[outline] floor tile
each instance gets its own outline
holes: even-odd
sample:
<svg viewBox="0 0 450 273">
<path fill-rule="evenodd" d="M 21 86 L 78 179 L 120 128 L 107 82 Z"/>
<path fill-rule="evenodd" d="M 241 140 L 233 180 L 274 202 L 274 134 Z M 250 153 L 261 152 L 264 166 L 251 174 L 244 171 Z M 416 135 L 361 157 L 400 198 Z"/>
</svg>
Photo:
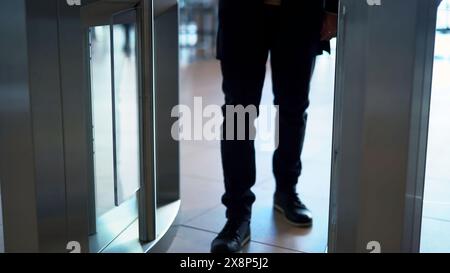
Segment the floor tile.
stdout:
<svg viewBox="0 0 450 273">
<path fill-rule="evenodd" d="M 216 235 L 215 233 L 209 232 L 194 229 L 185 227 L 179 227 L 177 231 L 176 235 L 170 247 L 167 251 L 167 253 L 210 253 L 210 244 Z"/>
<path fill-rule="evenodd" d="M 423 211 L 423 216 L 426 217 L 445 220 L 450 221 L 450 181 L 431 179 L 426 179 L 425 184 L 424 204 Z"/>
<path fill-rule="evenodd" d="M 218 182 L 223 182 L 223 174 L 221 164 L 220 153 L 219 149 L 205 147 L 194 154 L 190 155 L 187 159 L 181 161 L 181 177 L 193 177 L 202 178 L 206 180 Z"/>
<path fill-rule="evenodd" d="M 210 245 L 211 241 L 215 238 L 216 234 L 212 232 L 203 231 L 182 226 L 178 228 L 177 233 L 167 253 L 210 253 Z M 262 244 L 252 241 L 243 249 L 243 253 L 295 253 L 297 252 L 287 249 L 279 248 L 279 247 Z"/>
<path fill-rule="evenodd" d="M 442 202 L 428 201 L 424 201 L 423 206 L 423 214 L 422 212 L 423 217 L 425 217 L 442 220 L 446 221 L 450 221 L 450 203 L 448 202 Z"/>
<path fill-rule="evenodd" d="M 265 244 L 263 244 L 253 241 L 252 241 L 244 247 L 243 252 L 244 253 L 300 253 L 300 252 L 288 249 L 278 247 Z"/>
<path fill-rule="evenodd" d="M 421 252 L 426 253 L 450 253 L 450 232 L 448 232 L 450 229 L 450 222 L 446 221 L 441 221 L 424 217 L 423 220 L 422 225 Z"/>
<path fill-rule="evenodd" d="M 328 224 L 328 200 L 324 200 L 314 197 L 303 196 L 303 200 L 313 212 L 315 216 L 314 225 L 311 229 L 300 229 L 287 224 L 281 216 L 273 211 L 272 204 L 272 191 L 261 189 L 257 187 L 253 190 L 258 198 L 253 207 L 252 226 L 252 240 L 258 242 L 285 248 L 303 252 L 323 252 L 327 244 Z M 225 208 L 220 206 L 199 217 L 189 221 L 186 225 L 214 232 L 219 232 L 225 223 Z"/>
<path fill-rule="evenodd" d="M 218 206 L 221 204 L 221 196 L 224 190 L 223 186 L 218 183 L 212 183 L 198 179 L 186 177 L 181 177 L 181 208 L 179 218 L 179 222 L 183 224 L 188 221 L 203 214 L 209 210 Z"/>
</svg>

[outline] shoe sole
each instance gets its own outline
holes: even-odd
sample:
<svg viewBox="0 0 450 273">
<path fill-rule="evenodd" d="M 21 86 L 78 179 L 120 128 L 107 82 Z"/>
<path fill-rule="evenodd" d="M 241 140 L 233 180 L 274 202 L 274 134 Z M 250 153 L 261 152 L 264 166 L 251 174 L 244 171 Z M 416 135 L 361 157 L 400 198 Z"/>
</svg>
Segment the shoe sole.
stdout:
<svg viewBox="0 0 450 273">
<path fill-rule="evenodd" d="M 304 228 L 308 228 L 312 227 L 313 223 L 312 221 L 309 223 L 296 223 L 288 219 L 283 208 L 275 204 L 274 203 L 274 207 L 275 211 L 279 212 L 283 217 L 286 222 L 294 226 Z"/>
<path fill-rule="evenodd" d="M 244 247 L 250 242 L 251 238 L 251 236 L 249 235 L 241 242 L 240 247 L 237 251 L 233 252 L 221 252 L 223 251 L 213 252 L 211 249 L 211 253 L 223 253 L 221 254 L 228 253 L 232 253 L 230 254 L 237 253 L 242 253 Z"/>
<path fill-rule="evenodd" d="M 251 239 L 250 235 L 245 238 L 244 239 L 241 244 L 241 249 L 238 251 L 234 253 L 242 253 L 244 247 L 249 243 Z"/>
</svg>

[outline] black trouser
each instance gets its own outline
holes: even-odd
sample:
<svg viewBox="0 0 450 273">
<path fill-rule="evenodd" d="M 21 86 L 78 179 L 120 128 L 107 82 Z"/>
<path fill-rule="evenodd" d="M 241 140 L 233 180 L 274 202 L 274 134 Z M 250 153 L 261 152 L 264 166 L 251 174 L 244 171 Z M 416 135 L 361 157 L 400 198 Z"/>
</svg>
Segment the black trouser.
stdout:
<svg viewBox="0 0 450 273">
<path fill-rule="evenodd" d="M 292 26 L 293 20 L 284 18 L 283 8 L 265 6 L 255 10 L 262 16 L 252 15 L 252 29 L 247 36 L 236 29 L 236 39 L 240 39 L 241 47 L 231 40 L 233 34 L 227 33 L 227 27 L 231 25 L 226 17 L 231 14 L 221 13 L 221 20 L 225 22 L 219 29 L 218 49 L 223 77 L 223 89 L 225 96 L 225 105 L 241 105 L 246 106 L 253 104 L 259 108 L 266 71 L 266 64 L 270 54 L 274 98 L 274 104 L 278 105 L 279 133 L 278 147 L 273 155 L 273 170 L 276 182 L 277 193 L 294 194 L 298 178 L 301 172 L 302 166 L 300 158 L 306 129 L 309 88 L 310 81 L 319 44 L 319 31 L 312 30 L 306 25 Z M 256 199 L 250 188 L 255 184 L 256 174 L 254 141 L 250 139 L 242 140 L 225 140 L 227 122 L 231 122 L 225 117 L 223 128 L 224 140 L 220 141 L 224 174 L 225 190 L 222 201 L 227 208 L 227 219 L 250 219 L 251 214 L 251 206 Z M 246 29 L 245 24 L 240 27 Z"/>
</svg>

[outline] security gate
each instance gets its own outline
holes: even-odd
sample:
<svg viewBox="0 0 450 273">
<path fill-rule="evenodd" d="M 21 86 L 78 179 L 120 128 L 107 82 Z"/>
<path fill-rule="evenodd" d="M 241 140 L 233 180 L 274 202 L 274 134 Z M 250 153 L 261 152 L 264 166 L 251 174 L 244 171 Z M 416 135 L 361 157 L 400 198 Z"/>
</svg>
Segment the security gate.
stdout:
<svg viewBox="0 0 450 273">
<path fill-rule="evenodd" d="M 11 53 L 1 58 L 9 69 L 2 80 L 7 88 L 1 94 L 1 174 L 5 243 L 5 252 L 146 252 L 158 244 L 174 221 L 179 209 L 179 165 L 178 144 L 171 136 L 171 109 L 178 104 L 178 5 L 176 0 L 95 0 L 77 1 L 45 0 L 41 1 L 20 0 L 6 2 L 1 11 L 2 30 L 9 39 L 1 45 L 0 51 Z"/>
<path fill-rule="evenodd" d="M 330 213 L 329 230 L 329 252 L 419 252 L 421 217 L 428 127 L 437 8 L 440 0 L 340 0 L 339 35 L 337 45 L 336 85 Z"/>
</svg>

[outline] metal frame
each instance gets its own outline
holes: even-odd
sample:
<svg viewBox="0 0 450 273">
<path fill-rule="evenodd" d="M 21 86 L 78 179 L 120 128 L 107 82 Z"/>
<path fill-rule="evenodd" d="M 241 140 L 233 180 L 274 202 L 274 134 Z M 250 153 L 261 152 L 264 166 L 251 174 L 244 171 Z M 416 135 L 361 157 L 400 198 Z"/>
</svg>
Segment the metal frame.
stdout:
<svg viewBox="0 0 450 273">
<path fill-rule="evenodd" d="M 139 210 L 139 220 L 145 224 L 139 225 L 139 240 L 143 242 L 151 241 L 156 239 L 156 218 L 153 212 L 156 212 L 156 189 L 155 162 L 154 111 L 154 61 L 153 36 L 154 30 L 153 9 L 153 1 L 149 0 L 143 0 L 138 6 L 139 11 L 138 14 L 138 31 L 140 33 L 138 40 L 141 46 L 139 67 L 143 70 L 138 74 L 147 76 L 139 80 L 142 92 L 142 122 L 143 126 L 142 130 L 144 139 L 142 148 L 143 168 L 143 175 L 144 181 L 149 181 L 141 186 L 138 197 L 140 207 L 145 209 Z"/>
<path fill-rule="evenodd" d="M 90 129 L 88 121 L 90 107 L 86 107 L 85 101 L 88 101 L 88 94 L 79 91 L 86 90 L 87 83 L 84 79 L 85 72 L 86 67 L 84 62 L 87 51 L 86 52 L 81 44 L 73 43 L 74 39 L 79 41 L 83 41 L 85 37 L 80 31 L 80 9 L 68 6 L 63 1 L 57 1 L 58 8 L 59 28 L 59 43 L 60 65 L 63 121 L 64 123 L 64 139 L 66 199 L 67 234 L 66 243 L 70 241 L 76 241 L 80 243 L 82 251 L 88 251 L 88 239 L 86 235 L 89 231 L 89 217 L 88 204 L 86 201 L 86 193 L 89 187 L 88 183 L 89 179 L 91 165 L 89 159 L 89 138 L 84 138 L 81 136 L 89 136 Z M 67 251 L 64 245 L 64 251 Z"/>
<path fill-rule="evenodd" d="M 148 175 L 148 167 L 144 166 L 153 166 L 153 157 L 145 157 L 145 151 L 150 147 L 153 151 L 153 131 L 148 131 L 144 112 L 148 109 L 153 109 L 153 103 L 145 99 L 148 95 L 153 93 L 153 89 L 148 87 L 144 82 L 146 77 L 141 78 L 142 71 L 146 71 L 142 64 L 142 60 L 152 59 L 152 47 L 146 47 L 141 40 L 144 35 L 142 31 L 143 26 L 147 23 L 142 22 L 150 13 L 143 14 L 144 11 L 143 6 L 151 9 L 152 7 L 147 4 L 151 1 L 134 1 L 122 1 L 119 3 L 112 3 L 109 1 L 101 1 L 95 2 L 82 8 L 82 16 L 85 28 L 100 25 L 113 25 L 112 18 L 123 13 L 131 10 L 135 10 L 137 15 L 136 22 L 137 50 L 138 58 L 138 87 L 141 106 L 139 111 L 140 119 L 141 133 L 140 137 L 141 141 L 141 188 L 137 193 L 137 204 L 139 208 L 136 215 L 140 219 L 139 224 L 141 229 L 140 236 L 142 241 L 153 241 L 156 237 L 156 221 L 155 217 L 156 205 L 152 206 L 152 200 L 156 200 L 155 185 L 155 181 L 153 177 Z M 91 241 L 91 247 L 93 251 L 101 251 L 119 235 L 110 233 L 108 236 L 92 236 Z M 116 208 L 116 214 L 123 215 L 128 207 L 129 212 L 134 211 L 134 206 L 128 201 L 124 208 Z M 103 226 L 108 226 L 108 221 L 117 221 L 115 217 L 107 214 L 101 222 L 104 222 Z M 114 107 L 114 75 L 112 75 L 112 89 L 113 109 Z M 115 119 L 113 114 L 113 132 L 115 132 Z M 153 174 L 154 168 L 150 167 L 150 173 Z M 109 233 L 106 228 L 101 228 L 104 232 Z M 123 220 L 128 222 L 131 220 L 126 217 Z M 123 226 L 126 227 L 130 224 L 124 222 Z M 114 161 L 116 164 L 116 156 L 114 150 Z M 91 207 L 91 211 L 95 211 L 95 207 Z M 116 179 L 116 170 L 114 170 L 115 181 Z M 112 68 L 112 74 L 114 74 L 114 68 Z M 111 34 L 111 44 L 113 37 Z M 153 128 L 152 123 L 149 128 Z M 150 155 L 155 154 L 150 151 Z M 113 59 L 113 51 L 111 57 Z M 151 16 L 150 23 L 152 24 Z M 112 59 L 112 66 L 114 62 Z M 113 144 L 115 147 L 115 140 Z"/>
<path fill-rule="evenodd" d="M 417 16 L 417 33 L 415 54 L 416 58 L 416 63 L 414 69 L 414 79 L 411 104 L 410 137 L 407 181 L 404 220 L 404 231 L 402 245 L 402 252 L 420 252 L 420 247 L 422 216 L 427 150 L 432 85 L 433 73 L 435 40 L 437 12 L 441 0 L 432 0 L 427 3 L 422 0 L 419 7 L 420 11 Z"/>
<path fill-rule="evenodd" d="M 2 83 L 0 93 L 0 181 L 1 182 L 5 252 L 39 252 L 39 241 L 37 211 L 37 198 L 35 192 L 35 184 L 33 138 L 31 103 L 28 80 L 29 68 L 28 64 L 27 31 L 27 17 L 25 12 L 26 0 L 6 1 L 0 10 L 0 29 L 9 38 L 0 43 L 0 79 Z M 22 166 L 18 173 L 17 166 Z M 17 200 L 24 200 L 18 204 Z"/>
<path fill-rule="evenodd" d="M 177 214 L 179 207 L 180 192 L 179 179 L 179 149 L 178 144 L 171 136 L 171 125 L 175 121 L 171 119 L 170 110 L 178 104 L 178 69 L 173 69 L 178 67 L 178 5 L 176 0 L 133 0 L 129 1 L 121 0 L 108 10 L 117 12 L 130 7 L 125 5 L 126 1 L 137 9 L 138 33 L 138 42 L 140 46 L 138 66 L 141 70 L 139 76 L 146 75 L 138 80 L 142 91 L 141 103 L 142 133 L 142 158 L 143 182 L 138 193 L 139 208 L 139 241 L 143 243 L 150 242 L 141 246 L 134 246 L 142 251 L 146 251 L 160 239 L 161 239 L 168 229 L 169 221 L 157 221 L 159 215 Z M 86 22 L 85 26 L 104 24 L 109 17 L 104 11 L 108 9 L 104 5 L 115 1 L 99 1 L 91 4 L 83 9 L 82 16 Z M 100 18 L 95 18 L 95 13 L 92 9 L 102 11 Z M 127 233 L 129 237 L 134 233 Z M 173 81 L 167 81 L 169 77 Z M 129 227 L 133 230 L 134 225 Z"/>
<path fill-rule="evenodd" d="M 176 201 L 180 199 L 180 182 L 179 143 L 171 136 L 171 127 L 176 121 L 176 117 L 171 117 L 171 111 L 179 102 L 179 70 L 173 67 L 179 67 L 179 58 L 178 51 L 179 47 L 178 38 L 178 16 L 179 12 L 178 7 L 177 0 L 154 0 L 154 55 L 154 101 L 157 102 L 154 106 L 154 118 L 155 130 L 154 135 L 157 145 L 155 145 L 155 178 L 157 189 L 157 207 L 161 207 Z"/>
<path fill-rule="evenodd" d="M 103 24 L 106 13 L 117 12 L 131 5 L 139 10 L 139 42 L 142 47 L 141 63 L 143 78 L 141 78 L 143 135 L 144 183 L 138 197 L 139 204 L 143 209 L 139 210 L 139 231 L 135 232 L 138 220 L 121 233 L 128 234 L 138 251 L 147 251 L 163 238 L 179 210 L 178 144 L 167 140 L 165 108 L 178 103 L 178 78 L 168 83 L 163 77 L 178 77 L 178 54 L 171 54 L 177 47 L 177 19 L 178 13 L 176 0 L 166 1 L 138 0 L 83 0 L 84 6 L 70 6 L 59 0 L 17 0 L 4 3 L 0 12 L 1 29 L 8 37 L 0 46 L 0 78 L 2 82 L 0 97 L 0 176 L 6 252 L 68 252 L 67 245 L 70 241 L 79 241 L 82 252 L 89 252 L 89 235 L 96 231 L 95 216 L 89 208 L 95 207 L 92 201 L 93 162 L 91 157 L 92 139 L 90 118 L 89 75 L 88 36 L 82 26 Z M 164 63 L 164 59 L 153 55 L 158 54 L 168 54 L 169 63 Z M 161 183 L 161 194 L 156 194 L 156 182 Z M 157 214 L 170 220 L 156 222 Z M 164 36 L 165 25 L 174 33 Z M 97 11 L 104 15 L 91 20 Z M 171 159 L 163 154 L 166 148 Z M 161 69 L 153 70 L 156 65 L 162 65 Z M 168 48 L 164 48 L 165 42 L 169 42 Z M 120 240 L 110 244 L 117 246 Z M 155 109 L 157 98 L 159 107 Z M 154 32 L 154 21 L 157 25 Z"/>
<path fill-rule="evenodd" d="M 329 232 L 329 252 L 369 252 L 372 242 L 379 243 L 382 252 L 419 252 L 420 228 L 426 149 L 436 16 L 439 1 L 405 0 L 382 1 L 382 6 L 369 6 L 365 1 L 341 0 L 337 54 L 336 88 L 334 125 Z"/>
<path fill-rule="evenodd" d="M 8 77 L 2 80 L 9 88 L 1 92 L 2 133 L 1 142 L 1 176 L 5 233 L 5 252 L 66 252 L 67 241 L 79 241 L 82 251 L 87 251 L 87 206 L 85 196 L 87 186 L 86 143 L 84 137 L 86 121 L 83 109 L 85 97 L 78 91 L 84 89 L 83 72 L 83 51 L 81 46 L 73 43 L 73 39 L 81 39 L 79 12 L 79 7 L 70 7 L 57 0 L 35 1 L 9 1 L 2 7 L 2 28 L 9 37 L 4 44 L 2 62 L 6 64 L 7 73 L 0 73 Z"/>
<path fill-rule="evenodd" d="M 90 168 L 89 190 L 88 195 L 90 199 L 89 202 L 90 227 L 89 238 L 89 252 L 101 252 L 128 226 L 138 217 L 137 210 L 137 200 L 130 200 L 121 206 L 115 208 L 100 217 L 96 217 L 95 198 L 95 186 L 94 169 Z M 111 27 L 113 14 L 117 13 L 124 10 L 128 10 L 133 7 L 134 3 L 117 3 L 111 4 L 106 1 L 94 2 L 82 7 L 81 14 L 83 25 L 83 31 L 87 37 L 89 32 L 89 28 L 95 26 L 106 25 Z M 111 94 L 112 104 L 113 148 L 114 174 L 114 185 L 116 185 L 116 161 L 115 120 L 114 105 L 115 101 L 114 96 L 114 84 L 113 38 L 111 34 L 110 40 L 111 46 Z M 87 108 L 91 108 L 92 103 L 91 94 L 90 56 L 86 56 L 86 71 L 90 71 L 85 76 L 88 82 L 86 90 L 89 98 L 87 102 Z M 91 164 L 94 165 L 93 156 L 93 147 L 92 142 L 93 136 L 92 132 L 93 124 L 91 111 L 89 111 L 88 121 L 89 135 L 88 141 L 90 142 L 89 156 Z M 84 44 L 85 52 L 89 52 L 90 48 L 89 42 Z M 112 230 L 108 226 L 114 226 L 119 228 Z"/>
</svg>

